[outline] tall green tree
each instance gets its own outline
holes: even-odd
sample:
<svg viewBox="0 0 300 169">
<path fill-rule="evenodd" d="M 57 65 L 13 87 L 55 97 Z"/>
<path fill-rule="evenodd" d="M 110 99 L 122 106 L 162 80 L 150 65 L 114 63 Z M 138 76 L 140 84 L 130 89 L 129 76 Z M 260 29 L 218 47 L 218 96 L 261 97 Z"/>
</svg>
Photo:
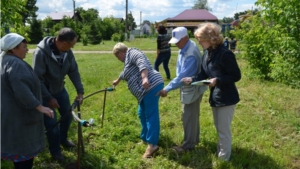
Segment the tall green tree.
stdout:
<svg viewBox="0 0 300 169">
<path fill-rule="evenodd" d="M 102 39 L 102 35 L 100 29 L 99 29 L 101 25 L 101 21 L 98 19 L 99 20 L 95 20 L 92 24 L 91 22 L 90 30 L 88 31 L 91 31 L 87 33 L 88 37 L 88 42 L 91 44 L 95 44 L 93 45 L 101 43 Z"/>
<path fill-rule="evenodd" d="M 112 35 L 113 34 L 118 32 L 115 32 L 114 27 L 114 23 L 115 19 L 111 17 L 106 17 L 104 18 L 103 19 L 103 25 L 102 25 L 104 30 L 103 31 L 103 36 L 102 36 L 104 40 L 110 40 Z"/>
<path fill-rule="evenodd" d="M 235 18 L 228 17 L 224 17 L 222 21 L 224 23 L 230 23 L 235 20 L 233 19 Z"/>
<path fill-rule="evenodd" d="M 30 24 L 30 28 L 28 32 L 28 36 L 30 39 L 30 43 L 32 44 L 36 44 L 40 42 L 43 38 L 42 22 L 39 19 L 38 21 L 35 17 L 30 20 L 28 20 L 29 24 Z"/>
<path fill-rule="evenodd" d="M 123 32 L 124 32 L 124 23 L 123 23 L 118 19 L 117 19 L 112 16 L 107 17 L 103 18 L 102 22 L 101 27 L 102 36 L 104 40 L 111 40 L 112 35 L 115 33 L 117 33 L 123 36 L 124 33 L 120 33 Z"/>
<path fill-rule="evenodd" d="M 24 9 L 20 11 L 20 15 L 22 16 L 22 22 L 24 26 L 26 22 L 29 18 L 36 18 L 37 16 L 36 12 L 37 12 L 39 8 L 36 6 L 35 5 L 37 1 L 38 0 L 26 0 L 26 3 Z"/>
<path fill-rule="evenodd" d="M 234 14 L 234 18 L 235 20 L 239 19 L 239 16 L 244 15 L 248 13 L 248 11 L 245 11 L 237 13 Z"/>
<path fill-rule="evenodd" d="M 134 18 L 133 17 L 132 13 L 131 12 L 127 14 L 127 20 L 128 18 L 127 23 L 127 30 L 135 30 L 135 29 L 137 26 Z"/>
<path fill-rule="evenodd" d="M 49 17 L 47 17 L 43 20 L 41 21 L 42 23 L 42 28 L 44 36 L 53 36 L 55 35 L 55 31 L 52 29 L 55 24 L 55 22 L 53 22 L 51 17 L 47 16 Z"/>
<path fill-rule="evenodd" d="M 256 8 L 257 9 L 251 10 L 249 10 L 237 13 L 234 14 L 234 18 L 235 20 L 240 18 L 240 16 L 245 15 L 254 15 L 260 11 Z"/>
<path fill-rule="evenodd" d="M 101 23 L 101 18 L 99 16 L 99 12 L 96 10 L 98 9 L 90 8 L 87 10 L 86 10 L 81 7 L 75 9 L 80 15 L 82 19 L 82 21 L 81 22 L 77 22 L 76 26 L 77 28 L 76 32 L 80 32 L 79 36 L 84 36 L 83 37 L 85 42 L 88 42 L 88 33 L 85 31 L 88 30 L 91 28 L 91 24 L 96 21 L 98 21 L 100 19 L 99 23 L 100 21 Z M 81 41 L 81 38 L 79 37 L 79 39 L 77 40 Z"/>
<path fill-rule="evenodd" d="M 82 18 L 82 23 L 85 24 L 91 23 L 95 20 L 99 18 L 99 14 L 98 10 L 93 8 L 89 8 L 88 10 L 85 10 L 82 7 L 76 8 L 76 12 L 77 10 Z"/>
<path fill-rule="evenodd" d="M 14 26 L 15 29 L 19 29 L 22 28 L 23 24 L 22 23 L 22 17 L 20 13 L 19 12 L 26 9 L 25 8 L 26 0 L 1 0 L 1 9 L 0 13 L 1 21 L 1 37 L 3 36 L 10 27 Z"/>
<path fill-rule="evenodd" d="M 208 11 L 212 11 L 212 10 L 208 5 L 208 0 L 195 0 L 195 3 L 193 7 L 191 8 L 194 9 L 206 9 Z"/>
</svg>

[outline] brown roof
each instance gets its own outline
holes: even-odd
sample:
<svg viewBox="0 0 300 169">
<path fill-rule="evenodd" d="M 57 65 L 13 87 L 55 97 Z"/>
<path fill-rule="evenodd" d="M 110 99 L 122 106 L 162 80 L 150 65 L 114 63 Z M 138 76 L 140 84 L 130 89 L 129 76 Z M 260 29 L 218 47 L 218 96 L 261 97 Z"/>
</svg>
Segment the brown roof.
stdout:
<svg viewBox="0 0 300 169">
<path fill-rule="evenodd" d="M 218 21 L 218 18 L 206 10 L 204 9 L 187 9 L 176 16 L 172 18 L 168 18 L 168 21 L 189 21 L 198 20 L 196 21 L 203 20 L 209 20 Z"/>
</svg>

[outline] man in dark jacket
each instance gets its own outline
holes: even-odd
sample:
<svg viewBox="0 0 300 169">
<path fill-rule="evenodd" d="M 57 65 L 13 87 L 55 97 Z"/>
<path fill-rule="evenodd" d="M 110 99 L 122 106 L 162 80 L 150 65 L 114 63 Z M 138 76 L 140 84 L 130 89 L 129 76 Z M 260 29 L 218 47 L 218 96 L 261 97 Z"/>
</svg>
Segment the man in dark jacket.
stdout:
<svg viewBox="0 0 300 169">
<path fill-rule="evenodd" d="M 229 41 L 230 46 L 230 50 L 234 53 L 236 48 L 236 44 L 237 42 L 232 36 L 230 43 Z"/>
<path fill-rule="evenodd" d="M 226 37 L 223 43 L 224 47 L 227 49 L 229 49 L 229 44 L 228 37 Z"/>
<path fill-rule="evenodd" d="M 66 147 L 73 147 L 76 145 L 67 139 L 68 130 L 72 121 L 72 115 L 69 111 L 71 106 L 70 105 L 69 95 L 64 86 L 64 79 L 67 74 L 75 87 L 78 94 L 76 98 L 81 103 L 82 103 L 84 91 L 77 65 L 72 50 L 69 50 L 77 43 L 77 36 L 73 30 L 69 28 L 62 28 L 59 32 L 57 37 L 45 37 L 38 45 L 33 55 L 33 69 L 40 79 L 43 99 L 43 105 L 52 108 L 53 110 L 58 109 L 62 120 L 59 127 L 58 126 L 48 131 L 48 129 L 52 127 L 57 123 L 55 111 L 55 118 L 44 117 L 44 122 L 47 132 L 47 137 L 49 145 L 49 150 L 53 158 L 58 161 L 64 160 L 64 157 L 61 153 L 60 144 Z"/>
</svg>

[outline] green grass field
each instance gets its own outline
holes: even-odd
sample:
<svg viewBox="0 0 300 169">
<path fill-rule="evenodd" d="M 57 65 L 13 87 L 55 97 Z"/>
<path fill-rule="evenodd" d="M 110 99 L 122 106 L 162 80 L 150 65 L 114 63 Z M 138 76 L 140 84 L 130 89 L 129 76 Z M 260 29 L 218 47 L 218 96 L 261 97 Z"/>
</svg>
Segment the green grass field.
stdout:
<svg viewBox="0 0 300 169">
<path fill-rule="evenodd" d="M 111 51 L 116 42 L 110 41 L 102 41 L 101 43 L 97 45 L 93 45 L 89 44 L 86 46 L 82 46 L 84 45 L 80 42 L 78 43 L 74 46 L 74 50 L 89 51 Z M 155 50 L 156 48 L 156 39 L 152 38 L 138 38 L 133 41 L 124 41 L 123 43 L 131 47 L 136 47 L 145 50 Z M 30 43 L 29 48 L 33 49 L 37 46 Z"/>
<path fill-rule="evenodd" d="M 116 91 L 107 93 L 103 128 L 101 124 L 104 93 L 100 93 L 85 100 L 81 108 L 81 117 L 87 120 L 92 117 L 95 121 L 95 125 L 90 128 L 83 128 L 83 135 L 85 152 L 81 159 L 81 167 L 85 169 L 117 169 L 121 168 L 140 169 L 207 169 L 211 168 L 224 169 L 300 169 L 300 106 L 299 101 L 300 91 L 278 83 L 249 79 L 246 75 L 248 71 L 247 63 L 237 55 L 237 59 L 243 74 L 242 78 L 237 84 L 240 95 L 241 101 L 237 104 L 232 125 L 233 144 L 231 160 L 227 162 L 219 161 L 216 156 L 217 135 L 213 123 L 212 115 L 208 100 L 208 90 L 204 95 L 201 105 L 201 138 L 201 142 L 197 145 L 195 150 L 181 155 L 175 154 L 170 148 L 176 144 L 180 144 L 183 138 L 183 133 L 181 119 L 181 105 L 179 99 L 179 90 L 171 91 L 166 98 L 160 98 L 160 105 L 161 132 L 159 144 L 160 148 L 155 158 L 145 160 L 141 158 L 147 145 L 138 145 L 141 128 L 137 114 L 137 101 L 128 90 L 125 82 L 121 82 L 117 87 Z M 110 87 L 119 74 L 124 65 L 111 54 L 77 54 L 76 56 L 85 89 L 85 95 Z M 47 149 L 35 158 L 34 169 L 60 169 L 77 160 L 77 148 L 72 149 L 63 149 L 63 153 L 68 158 L 62 165 L 52 160 Z M 170 64 L 171 76 L 174 77 L 177 54 L 177 49 L 172 47 L 172 56 Z M 68 138 L 77 143 L 77 123 L 73 121 Z M 72 103 L 76 95 L 75 90 L 68 78 L 66 78 L 66 85 Z M 136 47 L 147 50 L 147 46 L 154 51 L 156 43 L 148 39 L 147 43 Z M 2 168 L 13 168 L 11 163 L 2 161 Z M 32 54 L 27 54 L 26 62 L 32 63 Z M 156 54 L 147 54 L 153 64 Z M 101 50 L 111 50 L 114 42 L 107 46 Z M 85 50 L 79 44 L 73 50 Z M 88 50 L 100 50 L 90 45 Z M 160 71 L 165 79 L 165 75 L 161 64 Z M 136 46 L 129 43 L 128 46 Z M 211 165 L 217 163 L 216 167 Z M 165 80 L 165 85 L 169 82 Z M 91 133 L 95 134 L 89 137 Z"/>
<path fill-rule="evenodd" d="M 152 50 L 152 51 L 156 51 L 156 38 L 148 37 L 150 38 L 136 38 L 135 40 L 131 41 L 124 41 L 123 43 L 127 45 L 129 47 L 135 47 L 145 51 Z M 86 46 L 82 46 L 84 45 L 80 42 L 76 43 L 75 47 L 74 45 L 74 50 L 83 51 L 112 51 L 113 47 L 116 43 L 117 42 L 109 41 L 102 41 L 101 43 L 97 45 L 93 45 L 89 44 Z M 36 45 L 37 44 L 29 44 L 28 47 L 30 49 L 35 49 Z M 177 51 L 177 48 L 173 43 L 172 48 L 175 51 Z M 196 38 L 191 39 L 194 40 L 196 43 L 195 39 Z"/>
</svg>

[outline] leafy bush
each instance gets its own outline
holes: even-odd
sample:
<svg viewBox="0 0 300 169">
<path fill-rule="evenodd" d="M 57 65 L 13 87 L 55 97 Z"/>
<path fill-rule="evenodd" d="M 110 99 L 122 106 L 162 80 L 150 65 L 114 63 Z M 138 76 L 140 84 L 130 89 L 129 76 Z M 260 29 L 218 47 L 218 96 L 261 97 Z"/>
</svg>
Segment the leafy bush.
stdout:
<svg viewBox="0 0 300 169">
<path fill-rule="evenodd" d="M 84 34 L 81 36 L 81 40 L 83 44 L 83 46 L 87 46 L 88 44 L 88 38 L 86 34 Z"/>
<path fill-rule="evenodd" d="M 124 42 L 125 40 L 125 32 L 124 34 L 121 30 L 120 33 L 120 42 Z"/>
<path fill-rule="evenodd" d="M 190 38 L 194 38 L 194 33 L 192 31 L 188 30 L 188 34 Z"/>
<path fill-rule="evenodd" d="M 295 21 L 300 17 L 294 14 L 300 13 L 300 5 L 298 0 L 293 0 L 289 1 L 289 4 L 282 4 L 280 0 L 275 0 L 270 3 L 262 0 L 258 0 L 256 4 L 262 6 L 262 11 L 253 16 L 248 18 L 241 23 L 240 27 L 234 33 L 238 39 L 244 42 L 239 43 L 239 47 L 243 52 L 243 57 L 247 59 L 252 70 L 254 76 L 258 76 L 264 79 L 268 79 L 290 85 L 293 87 L 300 88 L 300 61 L 299 57 L 300 49 L 300 23 Z"/>
<path fill-rule="evenodd" d="M 114 33 L 111 38 L 114 42 L 120 42 L 121 36 L 119 33 Z"/>
</svg>

